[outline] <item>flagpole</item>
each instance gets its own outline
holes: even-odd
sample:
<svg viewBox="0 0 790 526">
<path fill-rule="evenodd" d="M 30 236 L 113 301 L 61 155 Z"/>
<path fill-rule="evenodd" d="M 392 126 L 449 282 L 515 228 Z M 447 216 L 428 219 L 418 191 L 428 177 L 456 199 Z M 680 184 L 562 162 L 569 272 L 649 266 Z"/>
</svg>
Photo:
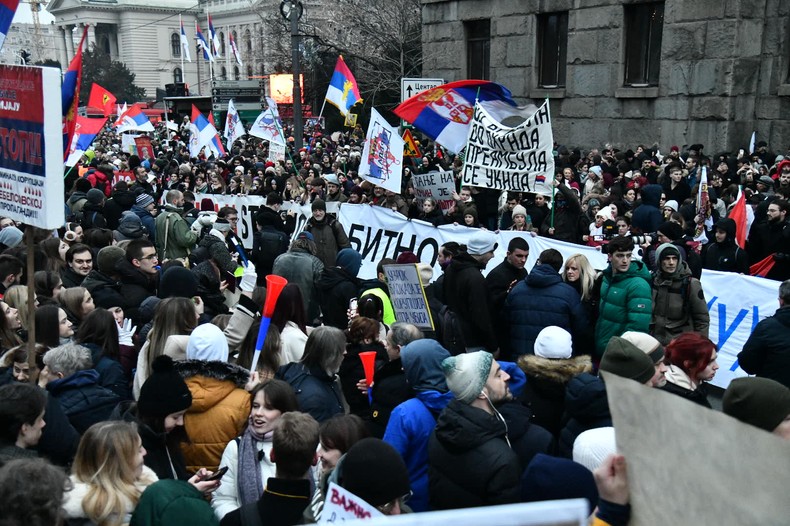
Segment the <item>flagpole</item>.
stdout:
<svg viewBox="0 0 790 526">
<path fill-rule="evenodd" d="M 185 82 L 186 72 L 185 74 L 184 55 L 184 51 L 185 50 L 181 49 L 181 63 L 182 79 L 182 83 Z M 183 24 L 181 14 L 179 14 L 179 47 L 183 47 L 180 40 L 181 38 L 181 29 L 183 28 Z"/>
<path fill-rule="evenodd" d="M 319 114 L 319 122 L 323 114 L 324 108 L 325 110 L 326 101 L 326 97 L 325 97 L 322 104 L 322 107 Z"/>
</svg>

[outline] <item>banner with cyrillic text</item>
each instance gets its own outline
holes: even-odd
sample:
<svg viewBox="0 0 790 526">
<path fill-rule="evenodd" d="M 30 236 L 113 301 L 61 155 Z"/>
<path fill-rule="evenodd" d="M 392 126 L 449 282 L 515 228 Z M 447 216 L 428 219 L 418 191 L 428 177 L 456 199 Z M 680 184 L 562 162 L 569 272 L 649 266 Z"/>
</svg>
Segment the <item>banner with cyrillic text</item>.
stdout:
<svg viewBox="0 0 790 526">
<path fill-rule="evenodd" d="M 434 325 L 427 299 L 416 264 L 384 265 L 384 271 L 387 277 L 387 283 L 390 297 L 397 321 L 410 323 L 421 329 L 434 330 Z"/>
<path fill-rule="evenodd" d="M 475 105 L 472 123 L 469 129 L 462 178 L 462 185 L 510 191 L 533 192 L 544 194 L 551 194 L 551 181 L 554 175 L 553 138 L 548 100 L 530 118 L 515 127 L 506 126 L 497 121 L 480 103 Z"/>
<path fill-rule="evenodd" d="M 422 174 L 414 174 L 411 179 L 415 192 L 415 196 L 421 209 L 424 200 L 429 197 L 434 199 L 441 210 L 446 215 L 454 203 L 452 195 L 455 190 L 455 180 L 453 171 L 439 171 Z"/>
</svg>

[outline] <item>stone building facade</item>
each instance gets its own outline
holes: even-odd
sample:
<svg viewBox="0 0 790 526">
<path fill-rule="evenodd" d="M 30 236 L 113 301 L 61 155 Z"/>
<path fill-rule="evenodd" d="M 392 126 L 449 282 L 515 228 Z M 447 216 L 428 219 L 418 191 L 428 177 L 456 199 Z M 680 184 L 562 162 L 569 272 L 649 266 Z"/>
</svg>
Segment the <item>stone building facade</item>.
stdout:
<svg viewBox="0 0 790 526">
<path fill-rule="evenodd" d="M 422 0 L 424 69 L 425 77 L 442 77 L 448 81 L 483 77 L 507 86 L 519 102 L 550 100 L 555 141 L 568 145 L 597 148 L 608 142 L 620 147 L 657 143 L 665 153 L 671 145 L 704 144 L 706 154 L 747 146 L 753 130 L 777 151 L 788 149 L 790 137 L 790 2 L 781 0 Z"/>
</svg>

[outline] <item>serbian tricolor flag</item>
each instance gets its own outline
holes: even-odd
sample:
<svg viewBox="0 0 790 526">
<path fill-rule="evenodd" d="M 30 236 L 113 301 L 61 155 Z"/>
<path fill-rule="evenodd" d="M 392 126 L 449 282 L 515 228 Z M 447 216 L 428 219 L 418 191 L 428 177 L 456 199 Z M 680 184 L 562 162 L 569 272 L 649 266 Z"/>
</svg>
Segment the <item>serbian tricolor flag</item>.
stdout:
<svg viewBox="0 0 790 526">
<path fill-rule="evenodd" d="M 227 154 L 222 144 L 218 130 L 210 143 L 209 148 L 214 154 L 218 158 L 223 157 Z M 209 111 L 208 116 L 208 121 L 216 130 L 216 126 L 212 111 Z"/>
<path fill-rule="evenodd" d="M 106 119 L 96 118 L 90 118 L 78 116 L 76 120 L 75 132 L 72 143 L 73 147 L 70 151 L 69 155 L 79 150 L 84 151 L 88 149 L 96 137 L 101 131 L 106 123 Z"/>
<path fill-rule="evenodd" d="M 0 48 L 1 50 L 5 39 L 8 33 L 20 0 L 0 0 Z"/>
<path fill-rule="evenodd" d="M 196 158 L 204 146 L 208 146 L 210 150 L 214 145 L 211 144 L 217 133 L 215 126 L 211 124 L 207 118 L 201 113 L 197 107 L 193 103 L 191 118 L 191 129 L 189 146 L 190 156 Z"/>
<path fill-rule="evenodd" d="M 353 75 L 341 55 L 338 59 L 334 72 L 329 85 L 325 100 L 338 108 L 341 114 L 345 116 L 354 105 L 362 101 L 357 83 Z"/>
<path fill-rule="evenodd" d="M 510 91 L 502 85 L 488 81 L 478 80 L 463 80 L 442 85 L 417 94 L 395 108 L 394 113 L 417 128 L 438 143 L 454 153 L 460 152 L 466 145 L 469 127 L 473 118 L 476 99 L 496 119 L 501 122 L 508 117 L 515 116 L 527 118 L 536 112 L 537 107 L 519 108 L 513 99 Z"/>
<path fill-rule="evenodd" d="M 79 102 L 79 94 L 81 82 L 82 66 L 82 50 L 89 26 L 86 23 L 80 42 L 67 70 L 64 75 L 62 86 L 63 135 L 64 156 L 64 160 L 68 157 L 68 153 L 72 142 L 76 125 L 77 109 Z"/>
<path fill-rule="evenodd" d="M 198 41 L 198 46 L 203 50 L 204 59 L 210 62 L 214 62 L 214 57 L 211 49 L 200 29 L 200 28 L 196 21 L 196 37 Z"/>
<path fill-rule="evenodd" d="M 213 54 L 216 57 L 221 57 L 220 50 L 221 52 L 221 46 L 219 37 L 214 28 L 212 19 L 209 12 L 208 17 L 209 40 L 211 41 Z"/>
<path fill-rule="evenodd" d="M 141 108 L 137 104 L 133 104 L 127 111 L 122 114 L 114 124 L 117 133 L 121 133 L 127 131 L 140 131 L 153 132 L 154 128 L 147 116 L 143 112 Z"/>
<path fill-rule="evenodd" d="M 241 56 L 234 38 L 232 32 L 228 33 L 230 47 L 236 62 L 239 66 L 243 66 Z"/>
<path fill-rule="evenodd" d="M 102 110 L 105 117 L 109 117 L 112 111 L 112 107 L 116 102 L 116 97 L 106 89 L 94 82 L 92 85 L 88 102 L 88 106 L 94 108 Z"/>
</svg>

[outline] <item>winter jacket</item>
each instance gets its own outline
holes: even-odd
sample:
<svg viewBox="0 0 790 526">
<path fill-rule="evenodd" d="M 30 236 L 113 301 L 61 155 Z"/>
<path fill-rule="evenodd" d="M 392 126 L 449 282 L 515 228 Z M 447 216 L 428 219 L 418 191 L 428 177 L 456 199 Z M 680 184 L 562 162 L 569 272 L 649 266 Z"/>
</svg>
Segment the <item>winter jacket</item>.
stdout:
<svg viewBox="0 0 790 526">
<path fill-rule="evenodd" d="M 161 480 L 151 485 L 144 491 L 136 508 L 131 518 L 130 526 L 168 526 L 178 524 L 194 526 L 215 526 L 219 524 L 203 494 L 187 482 L 171 480 Z"/>
<path fill-rule="evenodd" d="M 181 215 L 181 209 L 168 204 L 158 215 L 155 222 L 156 234 L 156 246 L 160 261 L 172 259 L 186 258 L 194 248 L 198 238 L 197 234 L 191 230 L 188 224 Z"/>
<path fill-rule="evenodd" d="M 93 424 L 109 419 L 111 412 L 121 400 L 115 393 L 99 385 L 99 374 L 95 369 L 80 370 L 67 377 L 49 382 L 46 386 L 48 393 L 57 399 L 73 427 L 82 435 Z"/>
<path fill-rule="evenodd" d="M 212 471 L 217 470 L 223 452 L 228 442 L 240 434 L 247 422 L 250 412 L 250 398 L 244 387 L 249 379 L 250 373 L 245 369 L 225 362 L 197 360 L 190 360 L 175 363 L 175 367 L 186 383 L 192 395 L 192 404 L 184 418 L 184 428 L 192 443 L 181 446 L 189 473 L 193 473 L 204 467 Z"/>
<path fill-rule="evenodd" d="M 156 243 L 156 224 L 154 216 L 147 210 L 135 204 L 132 206 L 131 211 L 135 213 L 140 219 L 143 226 L 148 234 L 148 238 L 151 242 Z"/>
<path fill-rule="evenodd" d="M 656 272 L 653 279 L 652 302 L 653 306 L 650 332 L 662 345 L 666 345 L 674 338 L 685 332 L 697 332 L 707 338 L 710 318 L 707 305 L 700 281 L 692 276 L 687 264 L 680 260 L 678 270 L 673 277 L 667 277 L 663 271 Z"/>
<path fill-rule="evenodd" d="M 105 202 L 104 209 L 104 215 L 107 222 L 107 228 L 114 230 L 118 228 L 121 217 L 123 212 L 130 210 L 135 203 L 135 196 L 133 192 L 128 191 L 119 191 L 117 190 L 113 192 L 112 197 Z"/>
<path fill-rule="evenodd" d="M 121 291 L 130 306 L 128 310 L 125 309 L 125 314 L 137 322 L 138 310 L 143 301 L 149 297 L 156 295 L 157 284 L 159 276 L 150 276 L 142 272 L 125 259 L 121 259 L 116 267 L 121 281 Z"/>
<path fill-rule="evenodd" d="M 371 351 L 376 353 L 374 371 L 384 365 L 388 360 L 386 349 L 381 342 L 374 342 L 370 344 L 348 344 L 347 349 L 338 373 L 344 397 L 349 406 L 349 412 L 367 420 L 370 416 L 370 404 L 367 393 L 362 393 L 357 387 L 357 383 L 365 378 L 364 368 L 359 353 Z"/>
<path fill-rule="evenodd" d="M 418 219 L 425 221 L 431 224 L 435 227 L 446 224 L 446 220 L 444 215 L 442 211 L 439 207 L 435 207 L 432 211 L 427 214 L 420 212 Z"/>
<path fill-rule="evenodd" d="M 555 448 L 555 438 L 548 430 L 531 422 L 531 411 L 528 407 L 517 401 L 509 401 L 497 405 L 497 409 L 504 419 L 511 448 L 517 455 L 521 474 L 537 454 L 546 454 L 553 455 Z"/>
<path fill-rule="evenodd" d="M 66 266 L 61 269 L 60 274 L 62 284 L 64 288 L 68 288 L 79 287 L 87 276 L 84 276 L 75 272 L 70 266 Z"/>
<path fill-rule="evenodd" d="M 266 482 L 266 487 L 262 496 L 256 503 L 248 505 L 255 508 L 263 524 L 270 526 L 290 526 L 296 524 L 303 524 L 302 519 L 303 513 L 310 503 L 311 489 L 310 481 L 303 479 L 296 480 L 276 478 L 269 478 Z M 243 526 L 247 524 L 242 518 L 242 511 L 237 510 L 229 513 L 221 522 L 221 526 Z"/>
<path fill-rule="evenodd" d="M 127 297 L 123 295 L 121 282 L 97 270 L 92 270 L 84 279 L 81 286 L 85 287 L 90 293 L 96 304 L 109 307 L 114 306 L 120 307 L 125 311 L 131 306 Z"/>
<path fill-rule="evenodd" d="M 507 440 L 507 427 L 503 421 L 482 409 L 453 400 L 447 406 L 438 418 L 436 428 L 429 441 L 429 464 L 430 506 L 435 510 L 463 508 L 515 503 L 520 500 L 520 478 L 521 472 L 517 455 L 511 448 Z"/>
<path fill-rule="evenodd" d="M 579 341 L 587 326 L 587 316 L 576 291 L 562 280 L 562 276 L 548 264 L 535 266 L 526 279 L 517 284 L 506 298 L 503 315 L 509 320 L 510 330 L 510 347 L 514 356 L 534 353 L 534 343 L 541 330 L 548 326 L 558 326 L 570 332 L 575 343 Z"/>
<path fill-rule="evenodd" d="M 475 347 L 482 346 L 492 353 L 498 349 L 497 338 L 492 326 L 492 300 L 484 278 L 481 272 L 481 265 L 471 255 L 462 252 L 456 256 L 446 270 L 443 286 L 443 296 L 448 307 L 457 315 L 461 322 L 466 347 Z"/>
<path fill-rule="evenodd" d="M 311 233 L 314 237 L 314 241 L 317 249 L 316 255 L 326 267 L 332 267 L 336 265 L 336 257 L 339 250 L 346 248 L 352 248 L 341 223 L 330 216 L 326 216 L 323 220 L 319 222 L 314 218 L 310 217 L 304 230 Z"/>
<path fill-rule="evenodd" d="M 213 261 L 209 259 L 198 264 L 190 270 L 197 277 L 198 283 L 198 289 L 197 293 L 201 298 L 205 305 L 205 313 L 212 318 L 218 314 L 224 314 L 228 312 L 228 308 L 225 302 L 225 297 L 220 288 L 221 282 L 225 278 L 219 274 L 220 270 Z"/>
<path fill-rule="evenodd" d="M 499 314 L 504 306 L 512 282 L 519 282 L 526 278 L 528 271 L 524 268 L 517 268 L 508 262 L 507 258 L 491 270 L 485 278 L 485 282 L 491 296 L 493 311 L 497 319 Z"/>
<path fill-rule="evenodd" d="M 550 209 L 540 227 L 540 235 L 571 243 L 579 243 L 581 239 L 579 232 L 579 220 L 583 213 L 579 200 L 574 191 L 569 188 L 564 184 L 560 184 L 556 189 L 564 198 L 564 205 L 557 204 L 553 217 L 553 221 L 555 234 L 548 234 L 552 224 L 552 217 Z"/>
<path fill-rule="evenodd" d="M 7 463 L 13 460 L 26 459 L 24 460 L 40 458 L 36 450 L 18 447 L 14 444 L 8 444 L 0 447 L 0 467 L 3 467 Z"/>
<path fill-rule="evenodd" d="M 295 392 L 301 411 L 310 414 L 320 423 L 335 415 L 344 413 L 343 396 L 335 376 L 330 376 L 324 371 L 318 367 L 308 367 L 301 363 L 291 363 L 280 367 L 276 373 L 275 377 L 289 383 Z"/>
<path fill-rule="evenodd" d="M 287 279 L 289 283 L 295 283 L 300 288 L 304 302 L 308 322 L 319 317 L 319 302 L 316 284 L 320 278 L 324 269 L 323 263 L 316 257 L 299 249 L 295 249 L 277 257 L 273 263 L 272 273 Z"/>
<path fill-rule="evenodd" d="M 348 327 L 347 309 L 349 308 L 349 302 L 352 298 L 357 297 L 360 286 L 359 280 L 340 267 L 325 267 L 319 281 L 315 284 L 318 293 L 324 324 L 344 330 Z"/>
<path fill-rule="evenodd" d="M 641 204 L 634 210 L 632 218 L 632 232 L 641 233 L 647 234 L 656 232 L 659 227 L 664 221 L 663 216 L 659 207 L 662 188 L 660 185 L 655 184 L 645 186 L 641 191 Z"/>
<path fill-rule="evenodd" d="M 759 322 L 738 355 L 738 363 L 743 370 L 750 374 L 774 380 L 790 388 L 790 348 L 787 343 L 790 336 L 790 306 L 783 306 L 776 310 L 775 314 Z"/>
<path fill-rule="evenodd" d="M 612 420 L 608 404 L 608 400 L 604 382 L 600 378 L 589 373 L 581 373 L 570 380 L 567 385 L 565 399 L 565 425 L 560 433 L 557 455 L 572 459 L 573 445 L 578 435 L 587 430 L 602 427 L 612 426 Z"/>
<path fill-rule="evenodd" d="M 595 330 L 596 358 L 600 359 L 611 337 L 622 335 L 625 331 L 648 332 L 651 320 L 652 304 L 651 275 L 642 261 L 633 261 L 626 272 L 613 274 L 611 265 L 604 270 L 602 279 L 599 308 L 599 316 Z"/>
<path fill-rule="evenodd" d="M 680 368 L 675 365 L 669 365 L 665 375 L 667 383 L 659 388 L 665 391 L 680 396 L 690 401 L 711 409 L 712 407 L 707 399 L 707 385 L 701 381 L 696 387 L 692 385 L 690 377 Z"/>
<path fill-rule="evenodd" d="M 92 359 L 92 368 L 99 373 L 98 385 L 106 388 L 118 395 L 123 400 L 131 400 L 132 396 L 130 385 L 120 361 L 103 355 L 103 349 L 96 344 L 88 343 L 81 343 L 80 345 L 90 350 Z"/>
<path fill-rule="evenodd" d="M 71 475 L 71 490 L 64 494 L 62 506 L 64 516 L 67 520 L 74 519 L 88 519 L 88 515 L 83 508 L 83 500 L 87 495 L 91 488 L 90 484 L 79 480 L 75 475 Z M 156 475 L 148 467 L 144 466 L 141 476 L 136 480 L 134 484 L 137 490 L 141 493 L 149 486 L 157 481 Z M 120 524 L 124 525 L 128 525 L 136 506 L 136 502 L 132 502 L 124 495 L 119 493 L 120 498 L 124 501 L 125 509 L 124 515 L 121 519 Z"/>
<path fill-rule="evenodd" d="M 265 276 L 272 273 L 273 264 L 277 257 L 287 252 L 289 245 L 289 238 L 285 233 L 272 226 L 265 226 L 261 229 L 253 234 L 253 250 L 250 257 L 255 266 L 258 276 Z"/>
<path fill-rule="evenodd" d="M 103 211 L 103 205 L 99 204 L 99 205 L 88 202 L 83 207 L 81 215 L 80 225 L 86 230 L 93 228 L 107 228 L 107 223 Z"/>
<path fill-rule="evenodd" d="M 360 301 L 364 296 L 371 295 L 375 295 L 382 301 L 383 309 L 383 314 L 381 322 L 389 326 L 397 321 L 395 315 L 390 296 L 389 290 L 387 284 L 376 279 L 362 281 L 360 285 L 359 296 Z"/>
<path fill-rule="evenodd" d="M 281 347 L 279 364 L 283 365 L 289 363 L 301 361 L 308 337 L 294 322 L 288 321 L 281 333 Z"/>
<path fill-rule="evenodd" d="M 702 266 L 707 269 L 720 271 L 740 273 L 745 275 L 749 275 L 749 257 L 747 252 L 738 246 L 735 239 L 736 231 L 736 226 L 735 221 L 729 218 L 723 218 L 715 224 L 716 229 L 721 229 L 726 233 L 726 237 L 724 241 L 720 243 L 713 238 L 711 243 L 705 246 L 702 258 Z"/>
<path fill-rule="evenodd" d="M 220 520 L 232 511 L 238 509 L 242 504 L 238 489 L 238 479 L 240 474 L 238 454 L 240 439 L 236 438 L 228 443 L 222 455 L 221 466 L 227 466 L 228 470 L 222 479 L 222 484 L 212 495 L 211 505 L 216 516 Z M 276 467 L 269 457 L 272 447 L 272 441 L 272 439 L 256 442 L 256 448 L 259 453 L 259 464 L 262 484 L 265 489 L 268 478 L 276 476 Z"/>
<path fill-rule="evenodd" d="M 232 258 L 227 246 L 226 240 L 222 234 L 215 230 L 211 230 L 211 232 L 200 240 L 199 246 L 206 249 L 210 259 L 215 263 L 221 272 L 225 272 L 230 274 L 234 273 L 238 265 Z"/>
<path fill-rule="evenodd" d="M 138 354 L 133 382 L 133 395 L 135 400 L 139 398 L 140 390 L 151 373 L 148 366 L 148 352 L 150 341 L 146 340 Z M 186 350 L 189 339 L 189 335 L 171 335 L 166 340 L 164 349 L 162 353 L 169 356 L 175 361 L 181 361 L 186 360 Z"/>
<path fill-rule="evenodd" d="M 406 379 L 404 372 L 401 358 L 397 358 L 384 364 L 375 371 L 374 383 L 371 389 L 370 417 L 366 422 L 371 435 L 376 438 L 383 437 L 393 410 L 402 403 L 414 397 L 415 394 Z"/>
<path fill-rule="evenodd" d="M 523 370 L 527 377 L 527 382 L 521 400 L 530 407 L 532 414 L 531 421 L 552 433 L 555 437 L 559 436 L 562 426 L 562 419 L 565 409 L 565 395 L 568 382 L 581 373 L 590 373 L 592 369 L 592 363 L 589 356 L 580 356 L 567 359 L 548 359 L 533 355 L 524 355 L 519 358 L 518 366 Z"/>
<path fill-rule="evenodd" d="M 85 192 L 75 191 L 69 197 L 66 203 L 73 217 L 80 213 L 82 209 L 87 202 L 87 196 Z"/>
</svg>

